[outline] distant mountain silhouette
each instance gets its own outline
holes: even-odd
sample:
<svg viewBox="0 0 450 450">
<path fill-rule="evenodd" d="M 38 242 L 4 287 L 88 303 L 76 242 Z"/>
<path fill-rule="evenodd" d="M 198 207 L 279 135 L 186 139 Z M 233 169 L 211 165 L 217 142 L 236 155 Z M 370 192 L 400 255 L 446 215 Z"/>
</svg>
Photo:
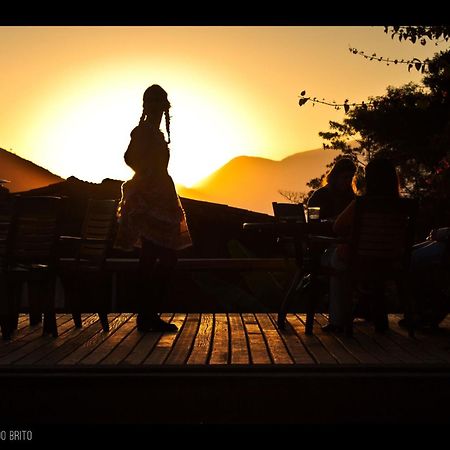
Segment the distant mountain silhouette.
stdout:
<svg viewBox="0 0 450 450">
<path fill-rule="evenodd" d="M 9 180 L 11 182 L 5 185 L 12 192 L 19 192 L 37 188 L 59 182 L 64 179 L 39 166 L 30 161 L 23 158 L 9 151 L 0 148 L 0 178 Z"/>
<path fill-rule="evenodd" d="M 198 184 L 193 187 L 193 191 L 198 199 L 206 198 L 210 201 L 227 204 L 264 213 L 272 213 L 272 201 L 286 201 L 277 191 L 282 190 L 306 192 L 310 189 L 305 185 L 310 180 L 323 174 L 326 170 L 326 165 L 334 159 L 338 152 L 330 150 L 317 149 L 294 154 L 280 161 L 257 157 L 245 156 L 236 157 Z"/>
</svg>

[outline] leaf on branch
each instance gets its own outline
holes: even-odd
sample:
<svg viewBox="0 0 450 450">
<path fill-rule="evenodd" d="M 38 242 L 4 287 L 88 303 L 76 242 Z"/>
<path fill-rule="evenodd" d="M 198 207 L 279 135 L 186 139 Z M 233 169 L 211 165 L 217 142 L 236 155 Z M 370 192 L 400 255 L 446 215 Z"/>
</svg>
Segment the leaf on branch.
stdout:
<svg viewBox="0 0 450 450">
<path fill-rule="evenodd" d="M 426 41 L 425 38 L 422 38 L 420 41 L 421 45 L 425 46 L 426 45 Z"/>
<path fill-rule="evenodd" d="M 299 106 L 302 106 L 310 99 L 306 98 L 300 98 L 298 104 L 299 102 Z"/>
<path fill-rule="evenodd" d="M 423 64 L 418 62 L 414 64 L 415 67 L 417 71 L 420 71 L 422 66 L 422 65 Z"/>
<path fill-rule="evenodd" d="M 306 92 L 304 89 L 300 94 L 301 96 L 305 96 Z"/>
<path fill-rule="evenodd" d="M 347 102 L 345 103 L 344 104 L 344 110 L 347 115 L 348 111 L 349 113 L 350 107 Z"/>
</svg>

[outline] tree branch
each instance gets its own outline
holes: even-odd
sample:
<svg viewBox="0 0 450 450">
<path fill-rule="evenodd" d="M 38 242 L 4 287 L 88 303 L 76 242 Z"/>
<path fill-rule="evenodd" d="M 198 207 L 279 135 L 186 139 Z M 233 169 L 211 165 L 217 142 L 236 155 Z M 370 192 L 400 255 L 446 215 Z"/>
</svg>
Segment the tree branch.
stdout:
<svg viewBox="0 0 450 450">
<path fill-rule="evenodd" d="M 360 107 L 366 110 L 371 104 L 371 102 L 366 103 L 363 101 L 360 103 L 349 103 L 349 100 L 347 99 L 342 103 L 337 103 L 334 101 L 331 102 L 324 99 L 320 100 L 315 97 L 307 97 L 304 89 L 300 95 L 299 106 L 303 106 L 305 104 L 309 101 L 313 104 L 313 107 L 316 103 L 323 104 L 329 106 L 333 106 L 337 111 L 344 107 L 345 113 L 349 113 L 350 107 Z"/>
<path fill-rule="evenodd" d="M 414 67 L 418 71 L 422 73 L 430 71 L 430 61 L 428 58 L 422 61 L 418 58 L 414 58 L 410 60 L 385 58 L 386 57 L 379 56 L 375 53 L 369 55 L 364 52 L 357 49 L 353 47 L 349 47 L 349 51 L 354 54 L 361 56 L 371 61 L 385 62 L 388 66 L 391 64 L 397 65 L 398 64 L 408 64 L 408 72 Z"/>
</svg>

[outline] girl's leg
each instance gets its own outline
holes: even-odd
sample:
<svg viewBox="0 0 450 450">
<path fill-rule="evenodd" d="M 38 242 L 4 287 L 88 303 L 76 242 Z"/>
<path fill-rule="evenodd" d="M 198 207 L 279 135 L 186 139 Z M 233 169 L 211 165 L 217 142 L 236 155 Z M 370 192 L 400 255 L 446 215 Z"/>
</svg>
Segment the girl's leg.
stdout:
<svg viewBox="0 0 450 450">
<path fill-rule="evenodd" d="M 159 246 L 147 240 L 144 240 L 142 246 L 139 269 L 140 305 L 138 313 L 137 322 L 138 328 L 144 331 L 176 331 L 177 327 L 173 324 L 168 324 L 160 319 L 158 314 L 162 309 L 167 298 L 170 285 L 177 260 L 176 251 L 171 249 Z"/>
</svg>

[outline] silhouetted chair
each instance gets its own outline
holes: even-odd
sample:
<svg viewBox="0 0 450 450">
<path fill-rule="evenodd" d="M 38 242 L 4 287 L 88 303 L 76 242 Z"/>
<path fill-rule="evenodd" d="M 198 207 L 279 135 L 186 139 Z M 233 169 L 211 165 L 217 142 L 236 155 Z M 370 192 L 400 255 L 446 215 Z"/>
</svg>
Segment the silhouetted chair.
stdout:
<svg viewBox="0 0 450 450">
<path fill-rule="evenodd" d="M 4 337 L 7 337 L 6 326 L 7 314 L 13 305 L 11 303 L 7 280 L 8 256 L 13 218 L 13 203 L 12 198 L 3 197 L 0 201 L 0 309 L 0 316 L 2 320 L 1 324 Z M 13 322 L 10 326 L 14 326 Z"/>
<path fill-rule="evenodd" d="M 285 224 L 291 224 L 306 223 L 306 218 L 303 203 L 284 203 L 272 202 L 274 216 L 276 223 Z M 286 258 L 299 256 L 298 246 L 303 244 L 291 234 L 285 234 L 280 232 L 277 237 L 277 242 L 280 246 L 283 254 Z"/>
<path fill-rule="evenodd" d="M 76 252 L 74 260 L 69 263 L 61 265 L 60 276 L 64 289 L 65 297 L 76 327 L 82 327 L 81 312 L 93 312 L 98 313 L 104 331 L 109 331 L 108 315 L 111 305 L 111 276 L 104 269 L 107 253 L 112 243 L 112 238 L 116 221 L 117 200 L 99 200 L 89 199 L 80 237 L 68 236 L 61 236 L 61 241 L 74 243 Z"/>
<path fill-rule="evenodd" d="M 350 254 L 348 268 L 343 271 L 334 271 L 330 269 L 323 269 L 326 273 L 342 276 L 345 289 L 344 300 L 345 330 L 347 335 L 352 335 L 353 311 L 353 292 L 359 282 L 368 282 L 376 294 L 373 299 L 374 303 L 374 319 L 376 323 L 381 319 L 387 320 L 384 290 L 386 281 L 394 281 L 407 318 L 412 317 L 414 307 L 413 298 L 408 292 L 408 281 L 411 249 L 413 242 L 417 205 L 414 200 L 402 198 L 360 197 L 356 199 L 355 216 L 351 237 L 348 241 Z M 315 309 L 314 303 L 307 312 L 307 322 L 306 333 L 312 333 Z M 412 321 L 408 320 L 410 337 L 414 335 Z"/>
<path fill-rule="evenodd" d="M 272 206 L 275 217 L 277 221 L 284 222 L 289 222 L 306 223 L 306 218 L 303 203 L 286 203 L 272 202 Z"/>
<path fill-rule="evenodd" d="M 8 246 L 10 234 L 12 228 L 13 214 L 13 206 L 14 202 L 12 197 L 6 198 L 7 197 L 0 199 L 0 267 L 2 270 L 6 268 L 7 262 L 7 258 Z"/>
<path fill-rule="evenodd" d="M 6 258 L 3 263 L 4 291 L 0 318 L 3 338 L 9 339 L 17 324 L 23 283 L 27 282 L 30 319 L 31 326 L 42 321 L 42 312 L 44 316 L 43 327 L 43 333 L 49 333 L 56 337 L 57 331 L 55 308 L 55 290 L 57 255 L 57 250 L 62 202 L 61 197 L 41 196 L 35 197 L 17 197 L 13 199 L 12 212 L 10 226 L 5 243 Z"/>
</svg>

